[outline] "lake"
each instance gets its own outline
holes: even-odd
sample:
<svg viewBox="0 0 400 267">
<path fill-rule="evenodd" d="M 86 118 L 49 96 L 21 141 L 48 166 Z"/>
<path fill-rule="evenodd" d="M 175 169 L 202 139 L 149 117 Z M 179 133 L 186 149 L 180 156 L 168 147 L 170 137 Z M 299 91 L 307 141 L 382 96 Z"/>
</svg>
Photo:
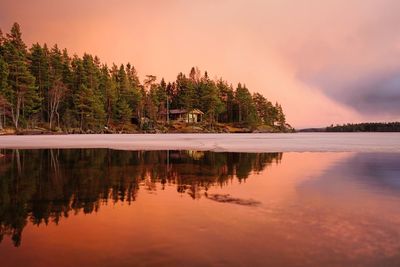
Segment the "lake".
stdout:
<svg viewBox="0 0 400 267">
<path fill-rule="evenodd" d="M 400 266 L 400 153 L 388 152 L 307 152 L 261 153 L 215 152 L 188 150 L 123 151 L 108 149 L 0 149 L 0 252 L 1 266 L 362 266 Z"/>
</svg>

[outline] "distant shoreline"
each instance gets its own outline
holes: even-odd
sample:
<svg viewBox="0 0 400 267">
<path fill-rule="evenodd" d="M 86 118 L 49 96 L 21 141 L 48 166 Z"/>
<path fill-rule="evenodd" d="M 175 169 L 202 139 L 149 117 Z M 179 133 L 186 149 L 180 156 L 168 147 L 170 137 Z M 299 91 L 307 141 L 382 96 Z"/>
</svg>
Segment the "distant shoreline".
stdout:
<svg viewBox="0 0 400 267">
<path fill-rule="evenodd" d="M 400 132 L 400 122 L 368 122 L 366 123 L 351 123 L 339 125 L 332 125 L 327 127 L 313 128 L 307 128 L 298 130 L 298 132 Z"/>
</svg>

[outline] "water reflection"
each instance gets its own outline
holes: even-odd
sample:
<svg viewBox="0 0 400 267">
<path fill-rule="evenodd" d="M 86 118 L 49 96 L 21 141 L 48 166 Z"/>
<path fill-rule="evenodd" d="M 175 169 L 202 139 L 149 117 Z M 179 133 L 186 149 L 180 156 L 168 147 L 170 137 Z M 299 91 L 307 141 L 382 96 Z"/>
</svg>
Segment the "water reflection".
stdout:
<svg viewBox="0 0 400 267">
<path fill-rule="evenodd" d="M 398 198 L 400 194 L 400 155 L 395 153 L 357 153 L 343 161 L 338 162 L 326 170 L 323 174 L 319 175 L 318 179 L 309 180 L 299 185 L 303 192 L 318 192 L 318 194 L 324 195 L 324 199 L 335 198 L 340 195 L 342 199 L 345 198 L 350 204 L 360 200 L 360 193 L 364 197 L 373 194 L 375 198 L 382 198 L 393 197 Z M 340 200 L 334 200 L 337 202 Z"/>
<path fill-rule="evenodd" d="M 400 159 L 399 154 L 393 153 L 361 153 L 355 155 L 350 159 L 345 168 L 337 168 L 335 172 L 341 172 L 341 175 L 345 175 L 353 177 L 359 182 L 357 183 L 368 184 L 372 188 L 376 188 L 380 190 L 386 190 L 385 194 L 390 192 L 396 194 L 400 193 Z"/>
<path fill-rule="evenodd" d="M 58 224 L 61 218 L 66 218 L 72 213 L 80 212 L 91 213 L 99 210 L 100 206 L 111 201 L 132 203 L 136 199 L 139 188 L 155 191 L 160 184 L 162 189 L 165 185 L 175 185 L 178 193 L 186 193 L 195 199 L 199 198 L 212 186 L 224 186 L 234 179 L 241 181 L 245 180 L 251 172 L 260 172 L 273 163 L 279 163 L 282 158 L 282 153 L 220 153 L 189 151 L 118 151 L 106 149 L 74 149 L 72 150 L 0 150 L 0 241 L 6 236 L 10 236 L 15 246 L 20 246 L 23 229 L 29 222 L 35 225 L 54 223 Z M 214 201 L 237 203 L 241 205 L 257 203 L 250 200 L 243 200 L 223 195 L 205 195 Z"/>
</svg>

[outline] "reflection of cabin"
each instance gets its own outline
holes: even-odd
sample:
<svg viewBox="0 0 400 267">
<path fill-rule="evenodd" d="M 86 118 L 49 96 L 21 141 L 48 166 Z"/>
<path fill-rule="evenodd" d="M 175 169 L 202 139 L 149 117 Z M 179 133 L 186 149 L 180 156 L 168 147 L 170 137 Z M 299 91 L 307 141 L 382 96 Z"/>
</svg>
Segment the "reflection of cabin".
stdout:
<svg viewBox="0 0 400 267">
<path fill-rule="evenodd" d="M 198 109 L 193 109 L 189 111 L 189 112 L 184 109 L 171 109 L 173 110 L 169 110 L 169 119 L 172 120 L 183 121 L 189 123 L 194 123 L 201 122 L 203 117 L 204 113 Z M 163 115 L 166 115 L 166 112 L 163 112 Z"/>
</svg>

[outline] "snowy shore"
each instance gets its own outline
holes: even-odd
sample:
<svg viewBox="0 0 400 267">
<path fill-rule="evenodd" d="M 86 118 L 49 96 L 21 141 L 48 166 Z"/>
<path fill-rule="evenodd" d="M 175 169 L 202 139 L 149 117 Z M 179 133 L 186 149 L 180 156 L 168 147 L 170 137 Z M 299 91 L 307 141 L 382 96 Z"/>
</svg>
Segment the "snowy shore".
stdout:
<svg viewBox="0 0 400 267">
<path fill-rule="evenodd" d="M 49 135 L 27 136 L 0 136 L 0 148 L 21 149 L 64 148 L 106 148 L 124 150 L 207 150 L 219 152 L 223 151 L 236 152 L 322 152 L 327 151 L 348 152 L 400 152 L 400 133 L 297 133 L 295 134 L 139 134 L 105 135 Z"/>
</svg>

